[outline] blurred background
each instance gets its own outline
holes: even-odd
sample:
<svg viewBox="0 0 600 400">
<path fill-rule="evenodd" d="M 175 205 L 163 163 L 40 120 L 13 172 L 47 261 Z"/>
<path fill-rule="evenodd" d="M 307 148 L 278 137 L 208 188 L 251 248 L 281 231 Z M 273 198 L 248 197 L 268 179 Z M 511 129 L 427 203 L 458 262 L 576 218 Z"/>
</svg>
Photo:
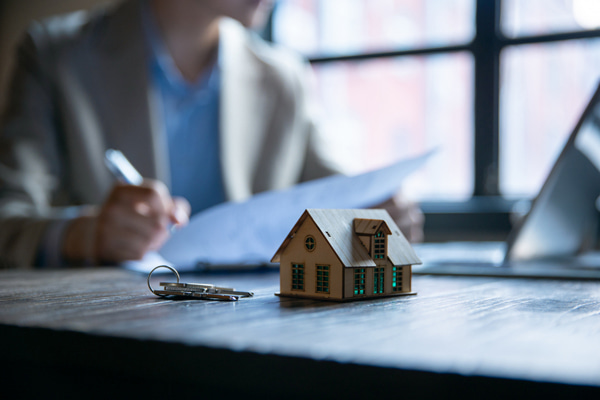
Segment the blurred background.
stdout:
<svg viewBox="0 0 600 400">
<path fill-rule="evenodd" d="M 447 240 L 503 240 L 511 226 L 511 214 L 526 212 L 529 201 L 538 191 L 572 129 L 600 80 L 600 0 L 278 0 L 266 26 L 259 31 L 266 39 L 295 50 L 310 60 L 314 71 L 316 93 L 328 148 L 348 173 L 364 172 L 437 147 L 438 151 L 425 168 L 407 180 L 404 190 L 410 197 L 421 202 L 426 218 L 426 239 L 430 241 Z M 31 19 L 111 3 L 107 0 L 5 0 L 0 3 L 0 91 L 3 101 L 14 45 Z"/>
</svg>

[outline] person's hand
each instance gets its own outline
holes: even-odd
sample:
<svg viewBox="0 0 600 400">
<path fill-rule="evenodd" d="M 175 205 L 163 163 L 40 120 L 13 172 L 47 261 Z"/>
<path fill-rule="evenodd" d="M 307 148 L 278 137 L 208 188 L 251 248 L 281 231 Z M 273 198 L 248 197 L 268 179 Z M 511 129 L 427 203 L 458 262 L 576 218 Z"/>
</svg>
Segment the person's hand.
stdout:
<svg viewBox="0 0 600 400">
<path fill-rule="evenodd" d="M 116 263 L 123 261 L 140 259 L 149 251 L 159 249 L 169 236 L 171 224 L 183 225 L 188 222 L 190 211 L 190 204 L 184 198 L 172 198 L 164 184 L 154 180 L 146 180 L 139 186 L 118 184 L 113 188 L 96 216 L 84 216 L 76 219 L 67 230 L 63 250 L 65 258 L 73 260 L 93 258 L 95 262 Z"/>
<path fill-rule="evenodd" d="M 424 216 L 417 203 L 408 199 L 399 191 L 396 195 L 379 205 L 371 208 L 381 208 L 386 209 L 392 218 L 396 223 L 405 237 L 412 243 L 422 242 L 424 239 L 423 225 L 424 227 Z"/>
<path fill-rule="evenodd" d="M 146 252 L 159 249 L 168 238 L 171 224 L 183 225 L 188 222 L 190 206 L 188 202 L 180 198 L 172 199 L 165 185 L 159 181 L 151 180 L 145 180 L 141 186 L 123 185 L 118 185 L 114 187 L 101 209 L 97 219 L 95 247 L 96 259 L 107 261 L 137 260 L 142 258 Z"/>
</svg>

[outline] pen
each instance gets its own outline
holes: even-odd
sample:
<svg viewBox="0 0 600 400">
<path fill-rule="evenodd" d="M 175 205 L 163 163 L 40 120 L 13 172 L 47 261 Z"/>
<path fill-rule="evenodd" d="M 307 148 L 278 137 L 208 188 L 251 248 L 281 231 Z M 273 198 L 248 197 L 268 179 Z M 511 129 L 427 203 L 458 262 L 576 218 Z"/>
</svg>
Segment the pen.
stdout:
<svg viewBox="0 0 600 400">
<path fill-rule="evenodd" d="M 142 184 L 143 178 L 140 174 L 124 155 L 121 151 L 113 149 L 108 149 L 105 153 L 105 163 L 110 172 L 118 179 L 128 184 L 135 185 L 137 186 Z"/>
</svg>

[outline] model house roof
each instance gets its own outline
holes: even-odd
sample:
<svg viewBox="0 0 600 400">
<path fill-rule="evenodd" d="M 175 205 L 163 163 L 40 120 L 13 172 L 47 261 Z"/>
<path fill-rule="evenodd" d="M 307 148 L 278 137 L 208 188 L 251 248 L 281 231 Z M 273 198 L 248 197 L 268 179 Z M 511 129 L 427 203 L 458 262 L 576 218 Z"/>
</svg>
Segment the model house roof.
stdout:
<svg viewBox="0 0 600 400">
<path fill-rule="evenodd" d="M 374 209 L 308 209 L 301 216 L 273 257 L 272 262 L 279 262 L 281 254 L 293 238 L 301 225 L 305 222 L 307 218 L 311 218 L 335 252 L 345 267 L 376 267 L 375 263 L 355 232 L 356 226 L 361 234 L 374 234 L 381 225 L 389 229 L 387 256 L 394 265 L 408 265 L 421 264 L 412 247 L 386 210 Z M 377 228 L 373 228 L 373 224 L 367 224 L 366 220 L 377 220 L 385 222 L 377 224 Z M 355 222 L 355 218 L 363 220 Z"/>
</svg>

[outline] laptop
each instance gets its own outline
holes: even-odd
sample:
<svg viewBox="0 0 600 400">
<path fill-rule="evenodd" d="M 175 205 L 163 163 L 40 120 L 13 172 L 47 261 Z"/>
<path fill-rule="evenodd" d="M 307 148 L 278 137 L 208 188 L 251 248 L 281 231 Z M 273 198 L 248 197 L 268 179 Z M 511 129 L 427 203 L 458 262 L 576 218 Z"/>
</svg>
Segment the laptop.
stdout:
<svg viewBox="0 0 600 400">
<path fill-rule="evenodd" d="M 600 279 L 600 251 L 593 251 L 597 239 L 600 199 L 600 84 L 579 120 L 527 214 L 518 225 L 514 227 L 505 243 L 428 243 L 416 246 L 417 253 L 423 261 L 423 265 L 413 267 L 414 274 L 474 275 L 528 277 L 541 278 Z"/>
</svg>

